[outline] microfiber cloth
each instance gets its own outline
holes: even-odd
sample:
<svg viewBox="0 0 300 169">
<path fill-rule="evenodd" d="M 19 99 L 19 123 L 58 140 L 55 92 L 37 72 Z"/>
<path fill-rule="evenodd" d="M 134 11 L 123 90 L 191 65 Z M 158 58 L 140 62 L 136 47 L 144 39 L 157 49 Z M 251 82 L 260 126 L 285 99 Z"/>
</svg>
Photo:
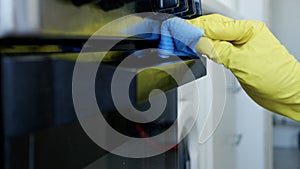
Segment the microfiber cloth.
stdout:
<svg viewBox="0 0 300 169">
<path fill-rule="evenodd" d="M 200 55 L 195 49 L 196 46 L 198 42 L 203 35 L 205 31 L 188 23 L 183 19 L 176 17 L 165 20 L 162 24 L 161 27 L 161 34 L 159 46 L 159 52 L 161 57 L 169 57 L 170 55 L 183 56 L 200 56 Z"/>
</svg>

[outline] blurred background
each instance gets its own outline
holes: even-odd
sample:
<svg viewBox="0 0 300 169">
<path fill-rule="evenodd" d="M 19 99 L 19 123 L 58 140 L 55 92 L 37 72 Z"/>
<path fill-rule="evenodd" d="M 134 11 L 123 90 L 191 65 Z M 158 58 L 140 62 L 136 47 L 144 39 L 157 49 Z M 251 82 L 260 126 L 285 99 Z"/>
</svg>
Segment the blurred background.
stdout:
<svg viewBox="0 0 300 169">
<path fill-rule="evenodd" d="M 121 69 L 127 74 L 136 73 L 137 75 L 130 88 L 131 102 L 140 109 L 146 109 L 149 105 L 145 99 L 153 88 L 159 88 L 167 93 L 168 103 L 164 115 L 154 122 L 147 124 L 139 124 L 124 120 L 116 110 L 108 93 L 112 75 L 118 63 L 134 51 L 157 46 L 159 38 L 131 37 L 116 45 L 105 57 L 103 70 L 97 73 L 103 78 L 96 79 L 96 85 L 100 87 L 96 92 L 98 102 L 105 112 L 104 116 L 115 129 L 124 134 L 139 138 L 145 137 L 145 133 L 151 136 L 164 131 L 179 117 L 178 110 L 182 101 L 177 94 L 179 89 L 188 92 L 188 85 L 177 86 L 169 76 L 152 70 L 164 63 L 166 69 L 178 72 L 181 63 L 188 65 L 196 75 L 201 94 L 200 113 L 196 125 L 185 139 L 168 151 L 160 155 L 148 158 L 136 159 L 121 157 L 110 153 L 96 145 L 86 134 L 80 126 L 75 113 L 72 97 L 72 78 L 75 61 L 85 42 L 95 31 L 117 18 L 138 12 L 163 12 L 175 14 L 185 19 L 189 19 L 212 13 L 217 13 L 237 19 L 259 20 L 265 22 L 273 33 L 289 51 L 293 55 L 300 61 L 299 34 L 300 18 L 299 1 L 295 0 L 205 0 L 199 1 L 142 0 L 0 0 L 0 45 L 1 67 L 1 153 L 0 169 L 42 169 L 51 168 L 62 169 L 66 168 L 141 169 L 161 168 L 200 169 L 300 169 L 300 123 L 279 115 L 275 115 L 259 106 L 248 97 L 230 71 L 225 71 L 226 83 L 218 83 L 219 76 L 216 72 L 219 66 L 207 59 L 185 58 L 179 65 L 171 60 L 159 60 L 146 68 L 145 72 L 136 67 Z M 203 127 L 211 127 L 205 125 L 201 115 L 209 113 L 212 94 L 210 87 L 211 82 L 218 84 L 216 90 L 225 86 L 227 91 L 224 113 L 219 125 L 213 135 L 206 140 L 201 137 Z M 107 34 L 96 39 L 101 44 L 114 41 L 123 40 L 121 34 Z M 101 55 L 104 49 L 100 45 L 88 55 Z M 132 22 L 136 24 L 144 19 L 136 18 Z M 180 133 L 174 133 L 175 141 Z M 151 22 L 160 23 L 153 17 Z M 167 144 L 167 140 L 160 144 Z"/>
</svg>

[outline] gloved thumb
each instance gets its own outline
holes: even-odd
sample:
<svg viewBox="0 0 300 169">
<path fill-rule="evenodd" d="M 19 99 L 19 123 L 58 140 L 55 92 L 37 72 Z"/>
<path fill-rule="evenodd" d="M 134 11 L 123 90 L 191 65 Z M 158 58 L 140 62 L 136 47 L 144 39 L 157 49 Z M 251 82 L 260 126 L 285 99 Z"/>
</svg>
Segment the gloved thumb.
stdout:
<svg viewBox="0 0 300 169">
<path fill-rule="evenodd" d="M 206 37 L 202 37 L 196 46 L 196 50 L 200 53 L 204 54 L 215 62 L 223 65 L 228 68 L 229 66 L 231 54 L 236 47 L 232 44 L 230 42 L 217 40 L 213 40 Z"/>
</svg>

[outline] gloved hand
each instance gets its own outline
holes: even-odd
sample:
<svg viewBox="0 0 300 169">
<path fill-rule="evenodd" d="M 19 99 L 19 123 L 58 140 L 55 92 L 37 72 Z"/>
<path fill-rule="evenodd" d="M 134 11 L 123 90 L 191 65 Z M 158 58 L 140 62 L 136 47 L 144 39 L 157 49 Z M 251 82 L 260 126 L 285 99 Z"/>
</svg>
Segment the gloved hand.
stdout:
<svg viewBox="0 0 300 169">
<path fill-rule="evenodd" d="M 205 33 L 196 46 L 196 51 L 203 53 L 216 62 L 221 64 L 230 69 L 239 81 L 242 87 L 252 99 L 262 106 L 276 113 L 282 114 L 295 120 L 300 121 L 300 64 L 293 56 L 289 54 L 286 48 L 280 44 L 280 43 L 263 23 L 257 21 L 243 20 L 234 20 L 217 14 L 213 14 L 186 21 L 200 28 L 204 29 Z"/>
<path fill-rule="evenodd" d="M 161 57 L 169 57 L 170 55 L 183 56 L 200 56 L 200 55 L 195 49 L 196 46 L 200 38 L 203 36 L 204 32 L 203 30 L 186 22 L 185 20 L 177 17 L 175 17 L 167 20 L 162 23 L 161 28 L 161 37 L 159 47 L 159 52 Z"/>
</svg>

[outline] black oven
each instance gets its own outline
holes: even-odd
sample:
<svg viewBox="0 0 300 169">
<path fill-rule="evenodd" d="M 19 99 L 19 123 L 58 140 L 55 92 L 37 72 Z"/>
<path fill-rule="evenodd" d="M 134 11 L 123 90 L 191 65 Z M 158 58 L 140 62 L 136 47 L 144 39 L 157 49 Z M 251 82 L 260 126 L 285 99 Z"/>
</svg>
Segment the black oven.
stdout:
<svg viewBox="0 0 300 169">
<path fill-rule="evenodd" d="M 149 11 L 173 13 L 178 16 L 191 18 L 201 15 L 199 2 L 189 1 L 148 1 L 143 4 L 152 3 L 141 9 L 143 1 L 127 1 L 123 0 L 107 1 L 71 1 L 55 0 L 51 1 L 43 0 L 31 0 L 21 1 L 15 0 L 7 4 L 6 9 L 3 13 L 15 15 L 1 20 L 0 28 L 1 83 L 1 148 L 1 167 L 7 169 L 54 169 L 76 168 L 131 169 L 163 169 L 168 168 L 189 169 L 189 154 L 187 148 L 187 142 L 184 138 L 180 143 L 176 143 L 165 152 L 149 157 L 133 158 L 117 155 L 98 146 L 86 133 L 77 117 L 72 96 L 72 80 L 77 57 L 81 53 L 88 55 L 98 55 L 104 52 L 106 53 L 96 74 L 95 85 L 95 95 L 103 116 L 109 125 L 120 133 L 133 138 L 145 138 L 154 136 L 167 130 L 177 120 L 177 89 L 178 85 L 171 76 L 162 71 L 167 70 L 180 73 L 182 65 L 187 66 L 196 78 L 200 78 L 206 75 L 205 60 L 193 57 L 182 57 L 180 61 L 172 58 L 160 58 L 154 51 L 151 55 L 154 59 L 143 61 L 147 56 L 136 51 L 158 47 L 159 39 L 146 39 L 142 37 L 119 37 L 115 35 L 97 36 L 93 39 L 97 45 L 117 42 L 108 52 L 101 46 L 93 47 L 85 46 L 89 51 L 82 51 L 91 34 L 98 28 L 119 17 L 138 11 Z M 122 77 L 133 77 L 130 83 L 128 93 L 131 104 L 137 109 L 143 111 L 149 109 L 150 104 L 148 98 L 152 90 L 157 88 L 165 92 L 167 102 L 163 113 L 155 121 L 144 123 L 134 122 L 123 117 L 115 106 L 111 92 L 111 84 L 113 76 L 117 69 L 122 72 Z M 170 144 L 169 140 L 177 140 L 179 134 L 175 131 L 172 136 L 165 142 L 150 141 L 149 145 L 155 149 Z M 132 65 L 120 66 L 121 62 L 129 56 L 137 61 Z M 83 64 L 88 67 L 94 63 L 87 61 Z M 181 85 L 188 83 L 191 79 L 185 79 Z M 131 151 L 137 151 L 134 146 Z M 0 0 L 1 4 L 7 1 Z M 179 77 L 184 75 L 177 73 Z M 146 65 L 138 63 L 147 63 Z"/>
</svg>

